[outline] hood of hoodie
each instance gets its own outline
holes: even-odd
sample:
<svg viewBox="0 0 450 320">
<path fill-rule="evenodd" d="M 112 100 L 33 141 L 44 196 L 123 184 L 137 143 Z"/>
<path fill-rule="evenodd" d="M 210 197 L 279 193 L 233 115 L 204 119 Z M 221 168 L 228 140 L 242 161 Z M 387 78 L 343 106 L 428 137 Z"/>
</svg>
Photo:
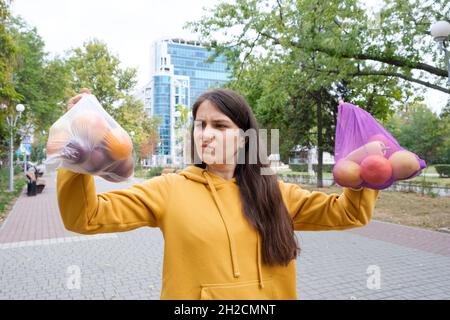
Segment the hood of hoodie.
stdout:
<svg viewBox="0 0 450 320">
<path fill-rule="evenodd" d="M 189 166 L 177 174 L 179 174 L 191 180 L 205 185 L 209 190 L 217 208 L 227 233 L 230 250 L 230 256 L 233 268 L 233 276 L 238 279 L 240 275 L 239 267 L 239 263 L 237 256 L 236 244 L 233 235 L 233 231 L 230 227 L 231 223 L 227 222 L 226 213 L 227 208 L 225 204 L 227 199 L 221 199 L 217 191 L 228 184 L 238 184 L 235 177 L 229 180 L 210 172 L 206 169 L 194 166 Z M 257 265 L 259 283 L 261 288 L 264 287 L 262 274 L 261 243 L 259 232 L 255 231 L 257 234 L 257 258 L 255 262 Z"/>
<path fill-rule="evenodd" d="M 208 177 L 210 181 L 214 186 L 217 189 L 221 188 L 224 185 L 232 183 L 237 183 L 235 177 L 229 180 L 210 172 L 206 169 L 194 166 L 189 166 L 177 174 L 179 174 L 189 179 L 209 186 Z"/>
</svg>

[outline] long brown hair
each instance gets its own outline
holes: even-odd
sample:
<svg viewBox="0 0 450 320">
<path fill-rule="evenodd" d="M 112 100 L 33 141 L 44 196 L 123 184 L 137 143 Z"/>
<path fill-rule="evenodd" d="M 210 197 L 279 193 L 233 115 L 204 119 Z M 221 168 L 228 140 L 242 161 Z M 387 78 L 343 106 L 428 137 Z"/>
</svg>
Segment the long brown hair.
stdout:
<svg viewBox="0 0 450 320">
<path fill-rule="evenodd" d="M 287 265 L 291 260 L 296 258 L 299 251 L 297 240 L 294 233 L 294 229 L 292 220 L 283 201 L 276 175 L 261 175 L 261 169 L 270 167 L 266 161 L 261 161 L 259 150 L 259 127 L 251 109 L 243 97 L 234 91 L 227 89 L 216 89 L 205 92 L 197 99 L 193 106 L 192 113 L 194 122 L 198 108 L 206 99 L 213 104 L 224 114 L 228 117 L 241 129 L 245 132 L 249 129 L 256 131 L 257 139 L 257 161 L 249 161 L 249 141 L 245 142 L 245 162 L 239 161 L 234 172 L 234 176 L 239 187 L 241 200 L 246 218 L 258 231 L 262 239 L 262 255 L 264 263 L 271 265 Z M 191 138 L 191 159 L 199 159 L 198 155 L 194 156 L 196 151 L 192 125 Z M 206 168 L 206 164 L 202 162 L 201 164 L 194 164 L 198 167 Z"/>
</svg>

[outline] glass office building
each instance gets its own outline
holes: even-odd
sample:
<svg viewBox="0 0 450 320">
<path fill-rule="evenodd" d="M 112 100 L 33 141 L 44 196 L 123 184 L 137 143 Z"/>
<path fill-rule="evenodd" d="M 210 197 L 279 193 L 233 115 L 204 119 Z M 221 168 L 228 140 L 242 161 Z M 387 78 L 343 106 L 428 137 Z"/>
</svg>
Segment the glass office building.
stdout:
<svg viewBox="0 0 450 320">
<path fill-rule="evenodd" d="M 229 80 L 229 72 L 226 70 L 227 66 L 225 58 L 220 56 L 211 63 L 207 63 L 206 60 L 214 53 L 208 51 L 206 48 L 199 46 L 175 43 L 168 43 L 168 53 L 171 57 L 171 62 L 174 67 L 174 74 L 179 75 L 188 76 L 190 80 L 190 105 L 192 106 L 198 96 L 208 89 L 211 88 L 220 86 Z"/>
<path fill-rule="evenodd" d="M 152 77 L 150 83 L 144 88 L 144 104 L 146 109 L 151 115 L 160 117 L 161 123 L 159 130 L 160 141 L 157 153 L 152 159 L 148 159 L 148 165 L 178 165 L 183 163 L 183 151 L 186 140 L 179 137 L 186 132 L 186 124 L 179 124 L 182 107 L 191 110 L 193 104 L 199 95 L 211 88 L 220 87 L 229 80 L 231 74 L 228 70 L 225 58 L 220 56 L 210 63 L 206 61 L 214 52 L 209 51 L 199 43 L 180 39 L 166 39 L 154 43 L 151 52 L 151 67 Z"/>
</svg>

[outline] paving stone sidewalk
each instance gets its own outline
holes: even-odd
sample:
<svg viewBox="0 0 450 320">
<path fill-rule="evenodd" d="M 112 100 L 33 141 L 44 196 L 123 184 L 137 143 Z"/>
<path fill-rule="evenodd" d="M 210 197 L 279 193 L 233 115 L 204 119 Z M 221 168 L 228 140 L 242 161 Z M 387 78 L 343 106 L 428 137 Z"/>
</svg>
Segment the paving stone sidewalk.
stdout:
<svg viewBox="0 0 450 320">
<path fill-rule="evenodd" d="M 46 189 L 36 197 L 28 197 L 24 194 L 19 198 L 5 222 L 0 227 L 0 299 L 159 299 L 161 285 L 163 238 L 159 229 L 143 228 L 129 232 L 88 236 L 79 235 L 65 230 L 61 222 L 56 201 L 55 179 L 57 175 L 53 172 L 44 176 L 48 183 Z M 297 233 L 302 249 L 301 255 L 297 260 L 297 284 L 299 299 L 450 299 L 450 234 L 441 233 L 376 221 L 372 221 L 367 227 L 347 231 L 305 232 Z M 97 192 L 126 187 L 131 183 L 113 184 L 96 178 Z"/>
</svg>

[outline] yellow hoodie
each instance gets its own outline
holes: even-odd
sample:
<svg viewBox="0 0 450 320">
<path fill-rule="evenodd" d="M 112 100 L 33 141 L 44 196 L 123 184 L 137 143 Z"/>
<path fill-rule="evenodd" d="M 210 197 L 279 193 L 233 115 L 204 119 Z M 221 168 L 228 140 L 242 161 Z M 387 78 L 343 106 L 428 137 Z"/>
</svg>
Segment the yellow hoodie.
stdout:
<svg viewBox="0 0 450 320">
<path fill-rule="evenodd" d="M 145 226 L 160 228 L 165 240 L 161 299 L 297 299 L 295 259 L 286 266 L 269 266 L 262 263 L 260 236 L 246 219 L 242 211 L 236 179 L 226 180 L 201 168 L 191 166 L 179 173 L 169 173 L 132 186 L 127 189 L 96 194 L 94 179 L 89 175 L 74 173 L 63 168 L 58 169 L 57 186 L 58 202 L 63 222 L 67 229 L 81 234 L 90 234 L 126 231 Z M 369 223 L 379 191 L 365 188 L 358 191 L 345 188 L 341 195 L 307 191 L 297 185 L 279 181 L 283 199 L 294 222 L 295 230 L 341 230 L 365 225 Z"/>
</svg>

